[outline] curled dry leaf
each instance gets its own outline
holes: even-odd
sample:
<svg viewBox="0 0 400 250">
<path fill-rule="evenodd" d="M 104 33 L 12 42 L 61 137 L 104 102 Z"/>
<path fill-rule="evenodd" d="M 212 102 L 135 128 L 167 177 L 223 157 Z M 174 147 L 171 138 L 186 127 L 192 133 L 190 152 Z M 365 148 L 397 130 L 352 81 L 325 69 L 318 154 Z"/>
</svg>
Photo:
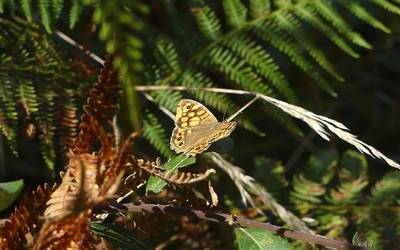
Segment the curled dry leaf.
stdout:
<svg viewBox="0 0 400 250">
<path fill-rule="evenodd" d="M 191 184 L 202 181 L 208 178 L 210 175 L 215 173 L 215 169 L 207 169 L 206 172 L 202 173 L 181 172 L 177 171 L 168 171 L 162 168 L 161 167 L 161 162 L 158 157 L 155 162 L 146 161 L 142 159 L 137 160 L 133 159 L 133 165 L 145 171 L 150 174 L 158 177 L 164 180 L 169 183 L 178 185 Z"/>
</svg>

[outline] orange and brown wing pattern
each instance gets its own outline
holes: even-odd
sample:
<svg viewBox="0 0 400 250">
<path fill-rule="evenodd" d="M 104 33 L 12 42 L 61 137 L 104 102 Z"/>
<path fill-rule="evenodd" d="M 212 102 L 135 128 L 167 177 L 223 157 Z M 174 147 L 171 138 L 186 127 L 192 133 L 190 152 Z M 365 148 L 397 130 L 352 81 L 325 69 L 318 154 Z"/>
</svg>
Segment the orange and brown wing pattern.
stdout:
<svg viewBox="0 0 400 250">
<path fill-rule="evenodd" d="M 179 102 L 176 113 L 175 126 L 170 141 L 171 148 L 178 153 L 185 153 L 193 156 L 202 152 L 209 148 L 213 142 L 225 137 L 229 136 L 236 126 L 236 122 L 219 122 L 211 112 L 203 105 L 195 101 L 187 99 L 184 99 Z"/>
<path fill-rule="evenodd" d="M 202 104 L 192 100 L 186 99 L 182 99 L 179 103 L 176 112 L 176 118 L 175 123 L 178 128 L 185 128 L 198 126 L 200 125 L 216 123 L 218 122 L 214 115 Z"/>
<path fill-rule="evenodd" d="M 229 136 L 234 129 L 236 128 L 237 124 L 236 122 L 221 122 L 223 123 L 219 123 L 217 128 L 215 132 L 211 134 L 211 135 L 206 141 L 195 146 L 190 149 L 187 153 L 192 156 L 194 156 L 203 152 L 209 148 L 213 142 Z"/>
</svg>

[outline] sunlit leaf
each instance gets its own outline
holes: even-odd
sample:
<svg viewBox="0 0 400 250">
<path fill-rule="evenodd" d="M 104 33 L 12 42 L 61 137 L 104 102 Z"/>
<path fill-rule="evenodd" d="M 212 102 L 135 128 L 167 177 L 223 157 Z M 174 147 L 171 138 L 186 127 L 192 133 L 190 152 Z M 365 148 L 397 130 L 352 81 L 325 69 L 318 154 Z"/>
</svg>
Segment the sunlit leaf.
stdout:
<svg viewBox="0 0 400 250">
<path fill-rule="evenodd" d="M 274 234 L 268 231 L 258 228 L 236 228 L 234 231 L 237 245 L 239 250 L 250 250 L 248 249 L 254 250 L 258 249 L 262 250 L 266 249 L 275 250 L 289 250 L 294 248 L 290 243 L 281 237 Z"/>
<path fill-rule="evenodd" d="M 175 171 L 179 168 L 181 168 L 195 163 L 197 158 L 193 157 L 189 157 L 182 154 L 170 160 L 166 163 L 161 166 L 164 169 L 168 171 Z M 159 193 L 163 189 L 166 184 L 167 183 L 163 180 L 157 177 L 151 176 L 148 181 L 146 188 L 146 192 L 147 192 L 151 191 L 155 193 Z"/>
<path fill-rule="evenodd" d="M 22 178 L 21 180 L 13 181 L 12 182 L 0 183 L 0 211 L 1 211 L 7 208 L 13 203 L 20 193 L 24 185 Z"/>
</svg>

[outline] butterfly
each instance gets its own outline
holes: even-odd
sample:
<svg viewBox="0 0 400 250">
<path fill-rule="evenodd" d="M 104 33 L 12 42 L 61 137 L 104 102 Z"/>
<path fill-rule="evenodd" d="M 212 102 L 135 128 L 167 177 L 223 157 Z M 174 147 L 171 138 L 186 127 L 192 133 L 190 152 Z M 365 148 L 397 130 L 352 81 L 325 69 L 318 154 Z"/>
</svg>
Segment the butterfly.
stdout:
<svg viewBox="0 0 400 250">
<path fill-rule="evenodd" d="M 202 104 L 193 100 L 187 99 L 182 99 L 178 104 L 176 112 L 175 125 L 170 141 L 171 149 L 178 153 L 183 153 L 189 155 L 194 156 L 208 149 L 213 142 L 229 136 L 236 127 L 237 123 L 235 122 L 226 122 L 228 121 L 219 122 L 213 114 Z"/>
</svg>

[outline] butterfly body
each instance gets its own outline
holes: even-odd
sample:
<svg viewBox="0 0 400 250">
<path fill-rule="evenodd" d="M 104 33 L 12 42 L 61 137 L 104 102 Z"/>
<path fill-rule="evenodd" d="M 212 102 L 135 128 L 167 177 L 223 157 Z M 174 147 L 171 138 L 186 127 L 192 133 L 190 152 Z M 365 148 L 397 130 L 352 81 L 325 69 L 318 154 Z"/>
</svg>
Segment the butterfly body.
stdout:
<svg viewBox="0 0 400 250">
<path fill-rule="evenodd" d="M 184 153 L 193 156 L 202 152 L 209 148 L 212 143 L 229 135 L 235 128 L 237 124 L 236 122 L 219 122 L 211 112 L 203 105 L 195 101 L 188 99 L 184 99 L 179 102 L 176 113 L 175 127 L 172 133 L 170 142 L 171 148 L 178 153 Z"/>
</svg>

